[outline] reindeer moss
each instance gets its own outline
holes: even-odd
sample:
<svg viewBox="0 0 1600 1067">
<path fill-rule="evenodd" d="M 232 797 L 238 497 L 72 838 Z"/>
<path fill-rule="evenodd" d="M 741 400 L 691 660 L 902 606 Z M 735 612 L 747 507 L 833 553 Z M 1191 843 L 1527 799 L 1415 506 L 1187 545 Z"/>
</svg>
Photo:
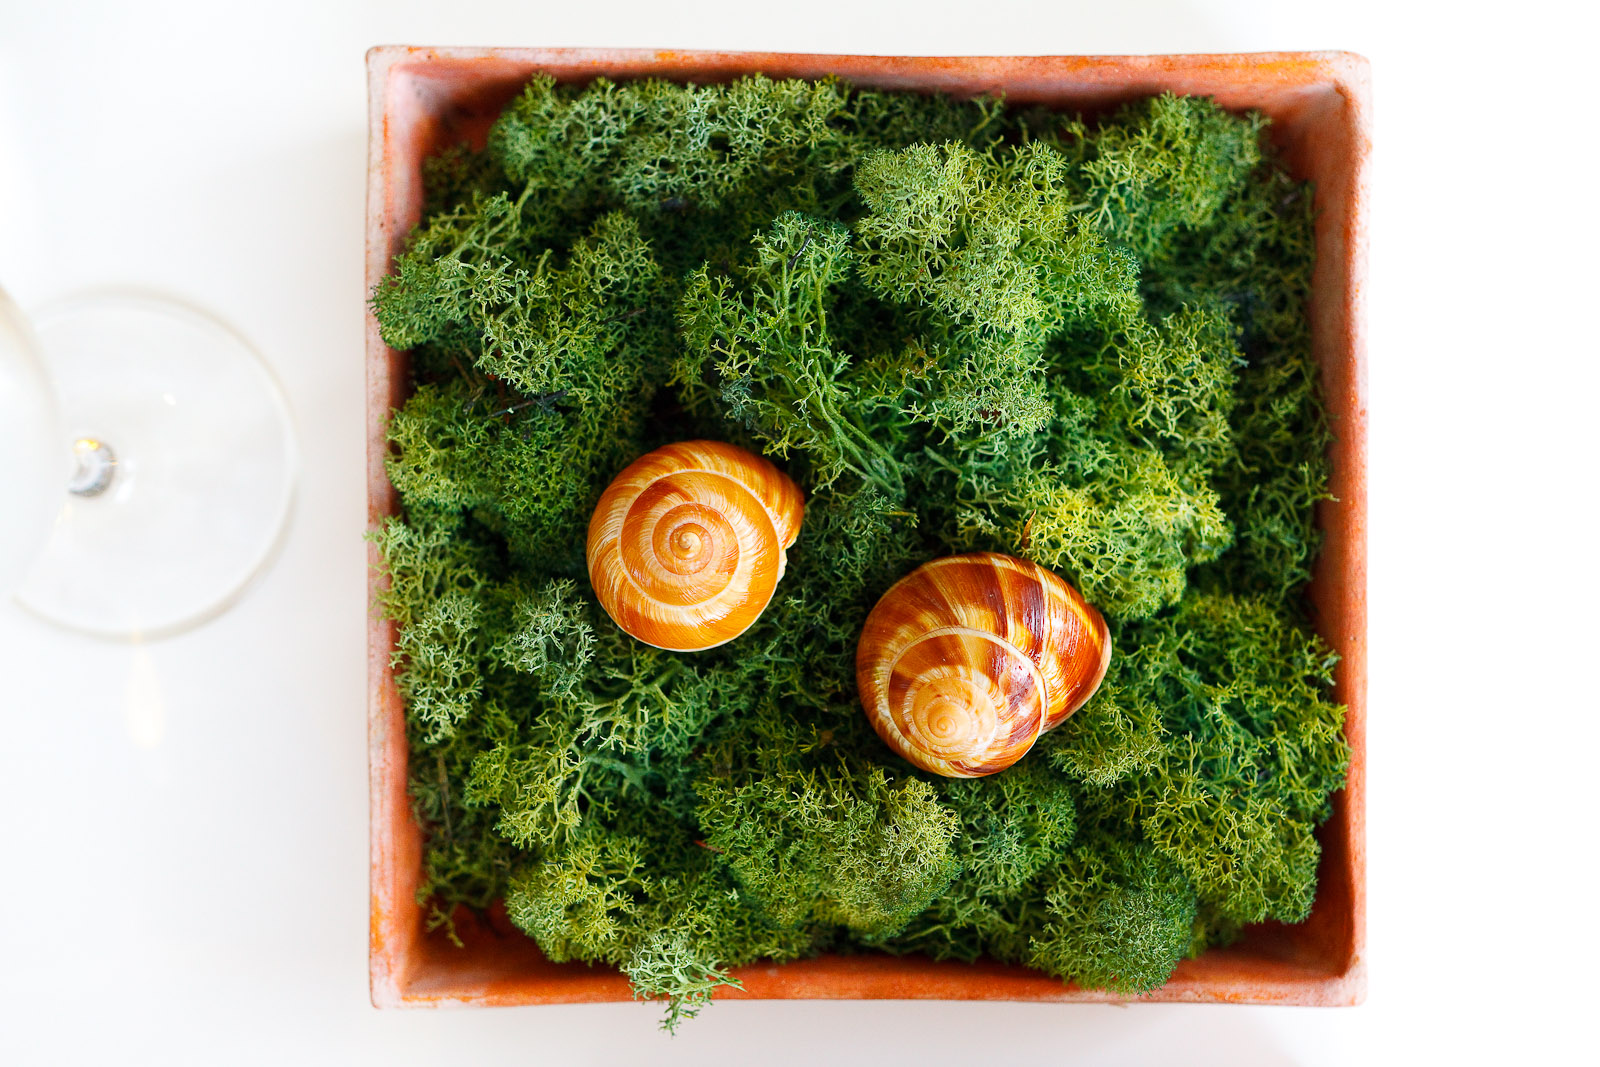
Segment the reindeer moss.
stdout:
<svg viewBox="0 0 1600 1067">
<path fill-rule="evenodd" d="M 753 77 L 717 87 L 597 81 L 579 90 L 537 78 L 502 114 L 483 153 L 453 148 L 427 165 L 429 214 L 372 298 L 385 340 L 413 352 L 416 392 L 390 421 L 390 473 L 405 509 L 376 532 L 389 582 L 379 607 L 401 625 L 396 668 L 408 707 L 414 808 L 429 837 L 422 897 L 439 923 L 497 900 L 552 959 L 609 962 L 668 1007 L 668 1025 L 695 1013 L 738 964 L 859 946 L 969 960 L 985 954 L 1127 993 L 1159 987 L 1178 960 L 1261 920 L 1301 921 L 1314 897 L 1318 826 L 1347 766 L 1340 708 L 1327 701 L 1332 657 L 1305 626 L 1302 590 L 1318 547 L 1312 505 L 1326 494 L 1326 429 L 1303 315 L 1312 257 L 1310 198 L 1263 149 L 1264 119 L 1166 95 L 1096 121 L 969 101 Z M 929 778 L 892 756 L 868 727 L 854 691 L 854 645 L 866 611 L 893 581 L 926 559 L 979 548 L 1017 554 L 1059 571 L 1107 613 L 1117 654 L 1099 695 L 1009 772 L 973 782 Z M 729 440 L 768 453 L 807 489 L 808 512 L 775 601 L 745 636 L 705 654 L 665 653 L 623 635 L 593 602 L 584 567 L 584 530 L 601 489 L 642 451 L 697 435 Z"/>
</svg>

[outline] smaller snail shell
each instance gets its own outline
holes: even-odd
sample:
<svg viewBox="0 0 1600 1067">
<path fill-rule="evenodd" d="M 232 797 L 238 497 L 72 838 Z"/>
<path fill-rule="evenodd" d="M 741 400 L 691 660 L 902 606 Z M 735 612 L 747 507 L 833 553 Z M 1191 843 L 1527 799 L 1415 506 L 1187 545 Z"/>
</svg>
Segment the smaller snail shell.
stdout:
<svg viewBox="0 0 1600 1067">
<path fill-rule="evenodd" d="M 1035 564 L 1000 554 L 976 553 L 942 558 L 923 565 L 892 587 L 870 612 L 857 647 L 857 678 L 862 702 L 877 733 L 897 753 L 921 769 L 950 777 L 978 777 L 1004 770 L 1026 754 L 1038 737 L 1061 723 L 1092 696 L 1108 668 L 1111 646 L 1104 618 L 1061 578 Z"/>
<path fill-rule="evenodd" d="M 588 568 L 597 599 L 614 621 L 631 636 L 660 648 L 683 651 L 707 649 L 733 639 L 749 627 L 767 606 L 786 567 L 786 550 L 797 538 L 804 509 L 804 495 L 795 483 L 765 459 L 732 445 L 711 441 L 692 441 L 662 447 L 635 460 L 605 490 L 590 523 L 587 542 Z"/>
</svg>

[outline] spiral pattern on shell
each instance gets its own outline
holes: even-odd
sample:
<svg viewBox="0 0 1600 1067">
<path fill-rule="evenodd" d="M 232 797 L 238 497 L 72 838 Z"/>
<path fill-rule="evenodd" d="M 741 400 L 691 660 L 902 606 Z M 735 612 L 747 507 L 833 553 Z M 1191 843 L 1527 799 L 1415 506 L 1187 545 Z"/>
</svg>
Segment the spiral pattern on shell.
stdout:
<svg viewBox="0 0 1600 1067">
<path fill-rule="evenodd" d="M 869 614 L 857 649 L 857 678 L 862 702 L 878 735 L 901 756 L 923 770 L 951 777 L 978 777 L 1004 770 L 1027 753 L 1039 736 L 1063 722 L 1092 696 L 1106 672 L 1112 648 L 1103 616 L 1062 579 L 1036 564 L 994 553 L 974 553 L 938 559 L 920 567 L 891 588 Z"/>
<path fill-rule="evenodd" d="M 765 459 L 732 445 L 711 441 L 691 441 L 662 447 L 635 460 L 605 490 L 589 525 L 586 560 L 598 602 L 625 632 L 653 646 L 680 651 L 708 649 L 732 639 L 748 628 L 767 606 L 786 567 L 786 550 L 797 538 L 804 509 L 804 494 L 794 482 Z"/>
</svg>

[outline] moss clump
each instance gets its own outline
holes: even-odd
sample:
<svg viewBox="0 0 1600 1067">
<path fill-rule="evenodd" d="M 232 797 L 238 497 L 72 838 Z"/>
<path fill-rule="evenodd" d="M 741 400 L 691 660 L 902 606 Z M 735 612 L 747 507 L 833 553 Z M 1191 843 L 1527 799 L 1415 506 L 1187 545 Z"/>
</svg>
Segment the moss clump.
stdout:
<svg viewBox="0 0 1600 1067">
<path fill-rule="evenodd" d="M 389 470 L 405 512 L 376 531 L 390 583 L 380 607 L 402 627 L 395 660 L 409 712 L 413 805 L 429 836 L 422 895 L 438 921 L 504 897 L 511 917 L 552 959 L 606 961 L 630 974 L 639 995 L 667 1000 L 669 1025 L 695 1012 L 738 964 L 856 945 L 964 959 L 986 954 L 1128 993 L 1155 988 L 1180 958 L 1262 919 L 1301 920 L 1313 899 L 1317 826 L 1346 768 L 1340 709 L 1327 702 L 1330 655 L 1303 626 L 1300 592 L 1317 548 L 1311 508 L 1325 493 L 1325 431 L 1303 313 L 1311 260 L 1309 197 L 1262 152 L 1262 120 L 1170 95 L 1136 104 L 1098 123 L 971 102 L 753 77 L 721 87 L 534 81 L 498 120 L 484 152 L 453 149 L 428 164 L 429 215 L 372 299 L 386 341 L 413 351 L 416 393 L 391 419 Z M 1013 553 L 1060 571 L 1108 614 L 1118 654 L 1096 699 L 1006 774 L 970 782 L 928 779 L 891 756 L 869 729 L 854 692 L 854 645 L 867 610 L 894 580 L 928 558 L 980 548 Z M 755 627 L 726 647 L 685 656 L 625 637 L 594 604 L 583 565 L 584 530 L 601 489 L 643 450 L 694 435 L 728 439 L 771 454 L 808 490 L 807 516 L 775 600 Z"/>
</svg>

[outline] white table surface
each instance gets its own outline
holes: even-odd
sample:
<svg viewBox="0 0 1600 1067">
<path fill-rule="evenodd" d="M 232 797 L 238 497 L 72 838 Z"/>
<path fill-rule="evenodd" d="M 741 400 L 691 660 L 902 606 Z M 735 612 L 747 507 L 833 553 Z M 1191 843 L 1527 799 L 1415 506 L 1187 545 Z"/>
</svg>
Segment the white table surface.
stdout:
<svg viewBox="0 0 1600 1067">
<path fill-rule="evenodd" d="M 100 3 L 0 0 L 0 280 L 25 307 L 87 286 L 130 283 L 183 295 L 228 319 L 256 342 L 283 379 L 297 418 L 305 462 L 292 532 L 275 567 L 241 605 L 202 630 L 138 648 L 75 638 L 0 605 L 0 1063 L 404 1063 L 866 1062 L 1323 1063 L 1595 1057 L 1578 1022 L 1594 997 L 1595 593 L 1595 133 L 1577 5 L 1340 3 L 1210 2 L 870 3 L 572 4 L 442 2 Z M 367 1002 L 362 369 L 365 47 L 376 43 L 666 46 L 889 53 L 1090 53 L 1347 48 L 1373 59 L 1377 123 L 1371 288 L 1370 1000 L 1360 1009 L 908 1003 L 722 1003 L 669 1039 L 656 1033 L 657 1007 L 633 1004 L 462 1011 L 374 1011 Z"/>
</svg>

